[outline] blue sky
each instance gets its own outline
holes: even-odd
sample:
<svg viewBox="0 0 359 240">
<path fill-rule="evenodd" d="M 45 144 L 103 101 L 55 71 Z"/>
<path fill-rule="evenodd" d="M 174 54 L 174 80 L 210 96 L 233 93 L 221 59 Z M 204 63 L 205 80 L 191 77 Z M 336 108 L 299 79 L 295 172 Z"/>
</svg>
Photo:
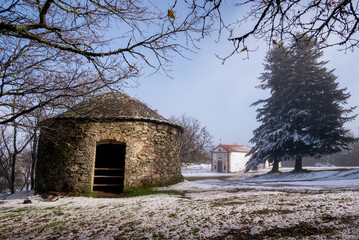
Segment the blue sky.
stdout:
<svg viewBox="0 0 359 240">
<path fill-rule="evenodd" d="M 156 74 L 146 77 L 146 73 L 139 81 L 140 85 L 136 88 L 125 90 L 128 94 L 142 101 L 168 119 L 172 115 L 179 116 L 185 113 L 190 116 L 197 118 L 208 130 L 214 138 L 214 143 L 250 145 L 249 141 L 252 136 L 252 131 L 260 125 L 256 120 L 256 107 L 249 107 L 255 101 L 269 96 L 268 92 L 255 88 L 259 83 L 258 77 L 263 70 L 263 60 L 268 48 L 261 42 L 253 42 L 251 46 L 259 46 L 258 50 L 250 53 L 248 60 L 245 53 L 234 55 L 223 64 L 215 55 L 226 56 L 232 49 L 231 44 L 223 37 L 220 42 L 216 44 L 217 36 L 214 34 L 212 38 L 208 38 L 197 44 L 200 48 L 196 54 L 190 53 L 185 54 L 191 61 L 178 56 L 173 58 L 171 77 L 175 79 L 170 79 L 164 75 Z M 325 50 L 323 60 L 328 60 L 327 69 L 336 69 L 334 73 L 337 77 L 341 88 L 347 88 L 351 95 L 348 106 L 354 106 L 359 105 L 359 56 L 358 51 L 345 53 L 334 48 Z M 345 126 L 358 136 L 359 118 Z M 359 109 L 355 109 L 355 114 L 359 114 Z M 234 12 L 230 17 L 235 17 Z"/>
<path fill-rule="evenodd" d="M 174 59 L 171 75 L 175 78 L 173 79 L 157 74 L 140 79 L 140 84 L 138 88 L 130 89 L 127 92 L 155 109 L 163 116 L 168 118 L 172 115 L 178 116 L 185 113 L 198 119 L 209 131 L 214 137 L 215 144 L 221 142 L 227 144 L 247 144 L 252 136 L 252 131 L 260 125 L 256 120 L 256 108 L 249 106 L 257 100 L 269 96 L 265 91 L 255 88 L 259 83 L 258 77 L 263 70 L 263 59 L 268 47 L 262 46 L 255 52 L 250 53 L 249 59 L 243 59 L 246 55 L 240 54 L 231 57 L 223 66 L 219 59 L 215 57 L 215 53 L 223 52 L 223 46 L 230 47 L 223 43 L 215 43 L 213 38 L 200 43 L 201 48 L 196 55 L 192 54 L 190 61 L 179 57 Z M 336 69 L 334 73 L 338 76 L 337 80 L 342 88 L 346 87 L 351 94 L 348 106 L 359 105 L 359 64 L 359 56 L 356 52 L 345 54 L 334 49 L 326 50 L 323 60 L 329 60 L 328 69 Z M 358 119 L 346 125 L 358 136 L 359 121 Z M 354 113 L 359 113 L 357 108 Z"/>
</svg>

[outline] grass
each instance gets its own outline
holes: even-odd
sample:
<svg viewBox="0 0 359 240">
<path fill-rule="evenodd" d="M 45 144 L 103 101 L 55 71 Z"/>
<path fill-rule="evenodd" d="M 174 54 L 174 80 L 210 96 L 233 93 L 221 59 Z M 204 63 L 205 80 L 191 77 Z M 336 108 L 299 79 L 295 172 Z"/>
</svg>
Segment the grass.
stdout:
<svg viewBox="0 0 359 240">
<path fill-rule="evenodd" d="M 300 239 L 314 235 L 320 235 L 325 236 L 333 234 L 337 229 L 329 227 L 320 227 L 312 226 L 312 224 L 304 222 L 300 222 L 296 225 L 285 228 L 273 227 L 271 229 L 265 230 L 257 234 L 250 234 L 250 227 L 245 227 L 241 229 L 231 229 L 227 232 L 212 239 L 217 240 L 225 238 L 234 239 L 248 239 L 255 240 L 270 239 L 287 238 L 291 238 Z"/>
<path fill-rule="evenodd" d="M 180 192 L 175 190 L 159 190 L 149 187 L 145 187 L 143 188 L 139 188 L 127 191 L 128 192 L 123 193 L 119 193 L 105 192 L 97 191 L 93 192 L 95 198 L 129 198 L 134 197 L 151 195 L 156 194 L 169 194 L 180 195 L 184 194 Z"/>
<path fill-rule="evenodd" d="M 147 187 L 143 188 L 139 188 L 132 191 L 126 192 L 123 196 L 123 197 L 128 198 L 133 197 L 150 195 L 157 194 L 168 194 L 181 195 L 182 193 L 178 191 L 174 190 L 160 190 L 154 189 L 150 187 Z"/>
</svg>

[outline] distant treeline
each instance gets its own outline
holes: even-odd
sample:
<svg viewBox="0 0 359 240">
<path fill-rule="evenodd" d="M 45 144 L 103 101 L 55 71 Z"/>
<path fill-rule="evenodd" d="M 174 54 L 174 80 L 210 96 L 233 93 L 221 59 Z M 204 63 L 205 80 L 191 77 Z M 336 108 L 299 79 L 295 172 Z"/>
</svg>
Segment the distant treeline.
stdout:
<svg viewBox="0 0 359 240">
<path fill-rule="evenodd" d="M 318 163 L 325 163 L 330 164 L 336 166 L 359 166 L 359 143 L 355 143 L 350 146 L 350 150 L 345 150 L 337 154 L 328 155 L 322 156 L 322 157 L 318 159 L 310 158 L 303 158 L 303 166 L 315 166 L 317 162 Z M 286 161 L 282 163 L 282 167 L 294 167 L 295 161 Z"/>
</svg>

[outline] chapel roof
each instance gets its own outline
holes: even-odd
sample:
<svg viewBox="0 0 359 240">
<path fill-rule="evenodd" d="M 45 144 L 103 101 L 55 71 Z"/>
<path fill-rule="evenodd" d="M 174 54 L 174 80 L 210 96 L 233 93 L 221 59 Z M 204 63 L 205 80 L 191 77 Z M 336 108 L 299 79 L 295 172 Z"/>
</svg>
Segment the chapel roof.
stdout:
<svg viewBox="0 0 359 240">
<path fill-rule="evenodd" d="M 234 152 L 242 152 L 246 153 L 250 151 L 251 149 L 251 148 L 244 145 L 229 145 L 222 144 L 218 145 L 220 146 L 227 150 L 227 151 Z"/>
</svg>

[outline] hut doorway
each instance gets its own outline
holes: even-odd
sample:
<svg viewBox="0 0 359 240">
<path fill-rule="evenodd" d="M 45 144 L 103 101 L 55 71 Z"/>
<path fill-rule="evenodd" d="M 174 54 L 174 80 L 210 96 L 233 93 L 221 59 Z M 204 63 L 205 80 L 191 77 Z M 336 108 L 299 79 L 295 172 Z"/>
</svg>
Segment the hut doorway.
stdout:
<svg viewBox="0 0 359 240">
<path fill-rule="evenodd" d="M 95 166 L 94 170 L 93 191 L 98 191 L 118 193 L 122 193 L 123 191 L 124 180 L 125 164 L 126 149 L 126 145 L 122 144 L 115 144 L 111 143 L 109 144 L 103 144 L 97 145 L 96 149 Z"/>
</svg>

